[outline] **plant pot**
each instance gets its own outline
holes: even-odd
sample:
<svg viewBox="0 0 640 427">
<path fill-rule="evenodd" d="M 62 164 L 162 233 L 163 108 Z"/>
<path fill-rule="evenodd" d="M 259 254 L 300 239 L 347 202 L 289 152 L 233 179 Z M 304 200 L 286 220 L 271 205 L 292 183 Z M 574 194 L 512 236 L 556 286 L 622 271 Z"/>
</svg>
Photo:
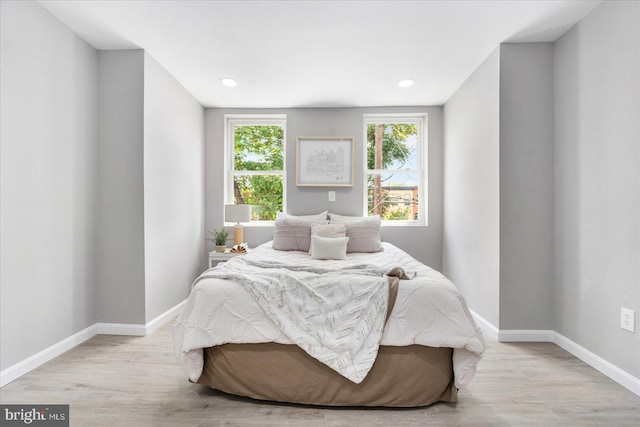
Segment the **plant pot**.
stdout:
<svg viewBox="0 0 640 427">
<path fill-rule="evenodd" d="M 216 245 L 215 248 L 215 252 L 224 253 L 226 249 L 226 245 Z"/>
</svg>

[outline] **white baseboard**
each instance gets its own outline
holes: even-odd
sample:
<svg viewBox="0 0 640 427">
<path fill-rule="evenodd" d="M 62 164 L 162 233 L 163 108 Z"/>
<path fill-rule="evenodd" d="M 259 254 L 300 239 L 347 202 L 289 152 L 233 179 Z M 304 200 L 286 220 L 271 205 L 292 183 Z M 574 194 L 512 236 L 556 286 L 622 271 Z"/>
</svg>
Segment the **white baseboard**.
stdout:
<svg viewBox="0 0 640 427">
<path fill-rule="evenodd" d="M 180 311 L 186 303 L 187 298 L 180 303 L 168 310 L 164 313 L 158 316 L 146 324 L 146 333 L 147 335 L 152 333 L 156 330 L 161 326 L 165 324 L 168 320 Z"/>
<path fill-rule="evenodd" d="M 152 333 L 161 326 L 181 309 L 187 300 L 186 299 L 181 302 L 144 325 L 140 324 L 103 323 L 97 323 L 98 334 L 107 335 L 145 336 Z"/>
<path fill-rule="evenodd" d="M 554 343 L 581 360 L 632 392 L 640 397 L 640 379 L 632 375 L 593 353 L 571 340 L 554 331 L 553 341 Z"/>
<path fill-rule="evenodd" d="M 146 325 L 140 324 L 107 323 L 97 323 L 97 334 L 102 335 L 114 335 L 137 336 L 147 336 Z"/>
<path fill-rule="evenodd" d="M 488 331 L 489 335 L 496 336 L 499 342 L 552 342 L 571 354 L 637 395 L 640 396 L 640 379 L 635 377 L 622 369 L 616 366 L 571 340 L 555 331 L 549 330 L 500 330 L 476 313 L 471 311 L 475 321 L 478 323 L 483 332 Z"/>
<path fill-rule="evenodd" d="M 136 324 L 102 323 L 97 323 L 41 351 L 40 352 L 21 361 L 0 372 L 0 387 L 2 387 L 34 369 L 53 359 L 61 354 L 86 341 L 96 335 L 112 335 L 145 336 L 152 333 L 156 330 L 181 309 L 187 300 L 186 299 L 164 313 L 144 325 Z"/>
<path fill-rule="evenodd" d="M 75 334 L 19 362 L 0 372 L 0 387 L 2 387 L 34 369 L 53 359 L 61 354 L 86 341 L 96 335 L 97 327 L 95 324 Z"/>
<path fill-rule="evenodd" d="M 494 340 L 498 340 L 499 330 L 489 322 L 481 316 L 472 310 L 469 310 L 472 316 L 484 334 Z"/>
</svg>

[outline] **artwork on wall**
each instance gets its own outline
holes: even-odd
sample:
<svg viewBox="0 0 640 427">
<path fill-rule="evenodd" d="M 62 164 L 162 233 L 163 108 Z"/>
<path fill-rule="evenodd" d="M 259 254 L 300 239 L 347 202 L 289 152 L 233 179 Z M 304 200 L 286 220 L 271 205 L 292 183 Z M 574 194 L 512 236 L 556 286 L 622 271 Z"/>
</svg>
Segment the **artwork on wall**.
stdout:
<svg viewBox="0 0 640 427">
<path fill-rule="evenodd" d="M 354 138 L 346 137 L 298 137 L 296 147 L 296 186 L 339 186 L 348 187 L 353 186 L 354 180 L 353 155 L 354 145 Z"/>
</svg>

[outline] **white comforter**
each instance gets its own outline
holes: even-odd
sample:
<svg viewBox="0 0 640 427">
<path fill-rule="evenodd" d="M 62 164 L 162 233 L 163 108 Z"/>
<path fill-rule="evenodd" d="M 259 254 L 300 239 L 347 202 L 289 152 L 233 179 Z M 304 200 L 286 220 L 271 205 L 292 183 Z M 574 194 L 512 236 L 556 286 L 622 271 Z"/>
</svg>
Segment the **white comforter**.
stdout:
<svg viewBox="0 0 640 427">
<path fill-rule="evenodd" d="M 361 381 L 370 367 L 369 358 L 376 356 L 371 351 L 371 339 L 376 340 L 375 345 L 402 346 L 416 344 L 434 347 L 454 347 L 453 361 L 456 387 L 460 388 L 468 384 L 474 374 L 485 347 L 484 339 L 475 324 L 462 297 L 452 283 L 441 274 L 417 261 L 393 245 L 384 242 L 384 251 L 372 254 L 349 253 L 346 261 L 313 261 L 305 252 L 286 252 L 274 250 L 268 242 L 243 257 L 243 261 L 250 262 L 283 263 L 320 269 L 334 269 L 355 268 L 363 264 L 378 266 L 379 271 L 399 266 L 416 273 L 416 277 L 411 280 L 401 280 L 395 304 L 380 339 L 378 333 L 369 334 L 363 341 L 366 349 L 357 363 L 345 365 L 343 360 L 332 364 L 315 354 L 309 353 L 356 383 Z M 285 344 L 299 343 L 300 336 L 290 334 L 290 330 L 279 321 L 273 322 L 254 298 L 261 298 L 256 292 L 248 290 L 236 281 L 205 276 L 233 277 L 233 269 L 218 268 L 205 272 L 195 283 L 184 310 L 174 327 L 174 349 L 178 359 L 192 381 L 197 381 L 203 370 L 202 348 L 229 343 L 256 343 L 273 342 Z"/>
</svg>

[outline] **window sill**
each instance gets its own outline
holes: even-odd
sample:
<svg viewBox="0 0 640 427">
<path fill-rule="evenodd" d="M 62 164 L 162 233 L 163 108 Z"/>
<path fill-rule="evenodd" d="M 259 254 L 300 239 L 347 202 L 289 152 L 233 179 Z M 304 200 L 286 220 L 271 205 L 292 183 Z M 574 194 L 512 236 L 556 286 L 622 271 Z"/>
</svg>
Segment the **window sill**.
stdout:
<svg viewBox="0 0 640 427">
<path fill-rule="evenodd" d="M 428 224 L 417 221 L 385 221 L 383 220 L 381 224 L 382 227 L 396 227 L 400 226 L 405 227 L 426 227 L 429 225 Z"/>
<path fill-rule="evenodd" d="M 250 221 L 252 222 L 240 224 L 245 228 L 256 228 L 269 227 L 269 226 L 273 227 L 275 225 L 275 221 Z M 225 223 L 225 226 L 231 226 L 229 227 L 235 226 L 235 223 Z"/>
</svg>

